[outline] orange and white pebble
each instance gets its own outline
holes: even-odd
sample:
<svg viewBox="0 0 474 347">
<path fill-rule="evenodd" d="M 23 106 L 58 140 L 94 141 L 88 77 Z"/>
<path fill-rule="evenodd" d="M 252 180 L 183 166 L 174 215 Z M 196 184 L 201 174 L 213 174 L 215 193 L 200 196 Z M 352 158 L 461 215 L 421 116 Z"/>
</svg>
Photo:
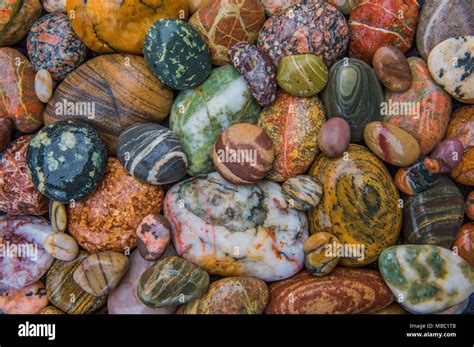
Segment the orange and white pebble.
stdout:
<svg viewBox="0 0 474 347">
<path fill-rule="evenodd" d="M 37 96 L 40 101 L 44 103 L 48 103 L 52 96 L 53 90 L 53 82 L 51 74 L 45 69 L 41 69 L 36 73 L 35 78 L 35 91 Z"/>
</svg>

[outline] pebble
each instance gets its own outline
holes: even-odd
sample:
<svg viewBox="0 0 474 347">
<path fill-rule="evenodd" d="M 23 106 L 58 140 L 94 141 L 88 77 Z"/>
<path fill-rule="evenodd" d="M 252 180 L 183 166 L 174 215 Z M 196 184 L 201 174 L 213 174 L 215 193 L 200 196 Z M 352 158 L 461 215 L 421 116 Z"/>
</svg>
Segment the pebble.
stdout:
<svg viewBox="0 0 474 347">
<path fill-rule="evenodd" d="M 254 183 L 261 180 L 268 174 L 272 167 L 275 157 L 272 141 L 270 137 L 262 129 L 255 125 L 246 123 L 239 123 L 231 126 L 224 131 L 218 138 L 214 146 L 212 157 L 215 167 L 222 177 L 232 184 L 241 185 Z"/>
<path fill-rule="evenodd" d="M 383 251 L 379 259 L 379 267 L 384 280 L 398 299 L 398 303 L 411 313 L 434 313 L 444 310 L 461 302 L 468 298 L 474 288 L 474 279 L 469 266 L 463 259 L 447 249 L 431 245 L 401 245 L 390 247 Z"/>
<path fill-rule="evenodd" d="M 456 182 L 462 184 L 470 186 L 474 186 L 474 147 L 470 147 L 464 154 L 460 163 L 455 168 L 451 170 L 450 175 Z"/>
<path fill-rule="evenodd" d="M 86 292 L 96 297 L 104 296 L 109 293 L 112 289 L 116 287 L 128 269 L 129 263 L 128 257 L 123 254 L 115 252 L 99 252 L 91 255 L 84 259 L 74 272 L 73 277 L 74 281 Z"/>
<path fill-rule="evenodd" d="M 42 3 L 43 7 L 46 11 L 50 13 L 57 12 L 62 12 L 66 13 L 66 0 L 43 0 Z"/>
<path fill-rule="evenodd" d="M 205 294 L 209 286 L 210 280 L 209 275 L 204 270 L 192 263 L 180 257 L 173 256 L 159 260 L 142 274 L 138 283 L 138 295 L 141 301 L 148 306 L 153 307 L 161 307 L 184 304 L 194 299 L 199 298 Z"/>
<path fill-rule="evenodd" d="M 342 118 L 338 117 L 333 117 L 326 121 L 323 125 L 318 133 L 318 146 L 323 154 L 330 158 L 334 158 L 339 156 L 343 154 L 347 149 L 349 145 L 351 137 L 351 129 L 347 121 Z"/>
<path fill-rule="evenodd" d="M 410 166 L 401 168 L 396 173 L 394 180 L 395 184 L 400 191 L 408 195 L 415 195 L 425 191 L 435 184 L 440 176 L 441 170 L 441 165 L 439 161 L 435 159 L 427 157 L 420 157 L 417 162 Z"/>
<path fill-rule="evenodd" d="M 163 216 L 151 214 L 144 217 L 137 229 L 137 244 L 140 255 L 146 260 L 156 260 L 160 258 L 164 252 L 170 240 L 170 224 Z"/>
<path fill-rule="evenodd" d="M 51 75 L 47 69 L 41 69 L 36 73 L 35 78 L 35 91 L 37 96 L 40 101 L 44 103 L 48 103 L 52 96 L 53 92 L 53 81 Z"/>
<path fill-rule="evenodd" d="M 79 248 L 77 243 L 74 238 L 67 234 L 63 232 L 55 232 L 50 234 L 45 238 L 43 246 L 48 254 L 57 259 L 65 261 L 69 261 L 74 260 L 77 256 L 79 252 Z"/>
<path fill-rule="evenodd" d="M 299 55 L 285 56 L 287 57 L 282 58 L 278 66 L 278 73 L 277 78 L 279 86 L 288 93 L 301 97 L 310 97 L 318 94 L 324 89 L 328 81 L 328 70 L 324 62 L 321 57 L 311 54 L 301 54 Z"/>
<path fill-rule="evenodd" d="M 448 138 L 438 143 L 430 155 L 432 158 L 437 159 L 442 163 L 441 169 L 441 173 L 447 173 L 456 167 L 462 160 L 464 154 L 464 150 L 462 142 L 458 139 L 453 137 L 454 138 Z"/>
<path fill-rule="evenodd" d="M 337 265 L 340 259 L 337 252 L 337 248 L 340 247 L 340 242 L 335 236 L 325 232 L 318 232 L 311 235 L 304 243 L 305 267 L 310 273 L 316 276 L 325 276 L 332 272 Z"/>
<path fill-rule="evenodd" d="M 414 137 L 404 130 L 391 124 L 383 122 L 372 122 L 366 125 L 364 132 L 364 140 L 368 147 L 381 159 L 395 166 L 408 166 L 414 163 L 420 155 L 420 147 L 417 141 Z"/>
<path fill-rule="evenodd" d="M 300 176 L 295 176 L 285 181 L 282 186 L 282 194 L 285 198 L 289 206 L 301 211 L 307 211 L 317 206 L 321 199 L 323 192 L 322 184 L 317 180 L 310 176 L 304 175 L 298 175 Z"/>
<path fill-rule="evenodd" d="M 278 13 L 295 4 L 301 3 L 303 1 L 301 0 L 261 0 L 262 3 L 265 9 L 265 12 L 268 18 Z"/>
<path fill-rule="evenodd" d="M 474 222 L 470 222 L 465 224 L 460 228 L 458 233 L 454 242 L 454 251 L 469 264 L 471 268 L 474 268 Z"/>
<path fill-rule="evenodd" d="M 375 73 L 383 85 L 388 89 L 394 92 L 400 93 L 409 89 L 412 81 L 412 77 L 408 62 L 405 56 L 398 48 L 390 46 L 383 46 L 376 51 L 373 57 L 372 63 Z"/>
<path fill-rule="evenodd" d="M 468 196 L 466 200 L 466 214 L 469 219 L 474 220 L 474 191 L 471 191 Z"/>
<path fill-rule="evenodd" d="M 36 282 L 19 290 L 0 290 L 0 311 L 4 314 L 36 314 L 48 304 L 48 299 L 44 284 L 40 281 Z"/>
<path fill-rule="evenodd" d="M 52 228 L 55 232 L 62 232 L 66 231 L 67 225 L 67 211 L 65 205 L 57 201 L 50 201 L 49 208 L 49 215 Z"/>
</svg>

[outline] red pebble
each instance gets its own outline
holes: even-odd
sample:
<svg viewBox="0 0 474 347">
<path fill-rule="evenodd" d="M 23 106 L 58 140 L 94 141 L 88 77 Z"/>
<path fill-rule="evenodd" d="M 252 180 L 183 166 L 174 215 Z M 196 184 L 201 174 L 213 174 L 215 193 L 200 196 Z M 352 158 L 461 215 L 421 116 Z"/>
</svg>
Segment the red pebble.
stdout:
<svg viewBox="0 0 474 347">
<path fill-rule="evenodd" d="M 140 255 L 146 260 L 156 260 L 161 257 L 169 242 L 170 238 L 170 224 L 166 218 L 160 215 L 151 214 L 144 217 L 137 229 L 137 244 Z"/>
</svg>

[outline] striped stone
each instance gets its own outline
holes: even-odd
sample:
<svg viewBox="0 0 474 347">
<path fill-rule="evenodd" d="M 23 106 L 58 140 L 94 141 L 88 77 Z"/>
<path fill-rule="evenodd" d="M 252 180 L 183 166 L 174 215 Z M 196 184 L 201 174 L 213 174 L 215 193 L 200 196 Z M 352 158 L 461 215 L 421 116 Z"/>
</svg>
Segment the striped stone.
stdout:
<svg viewBox="0 0 474 347">
<path fill-rule="evenodd" d="M 300 175 L 291 178 L 284 182 L 282 186 L 282 194 L 288 202 L 290 207 L 303 211 L 307 211 L 317 206 L 319 203 L 323 194 L 323 188 L 321 183 L 313 177 L 304 175 Z"/>
<path fill-rule="evenodd" d="M 117 146 L 117 155 L 121 163 L 132 176 L 152 184 L 159 185 L 167 184 L 178 181 L 185 176 L 188 165 L 188 161 L 180 142 L 179 138 L 171 131 L 167 128 L 156 124 L 137 124 L 128 128 L 120 134 Z"/>
</svg>

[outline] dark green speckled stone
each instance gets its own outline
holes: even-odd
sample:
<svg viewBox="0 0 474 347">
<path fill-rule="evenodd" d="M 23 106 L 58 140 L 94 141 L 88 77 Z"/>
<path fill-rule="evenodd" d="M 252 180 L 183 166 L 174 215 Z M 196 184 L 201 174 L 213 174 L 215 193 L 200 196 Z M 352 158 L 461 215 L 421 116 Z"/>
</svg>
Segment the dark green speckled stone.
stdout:
<svg viewBox="0 0 474 347">
<path fill-rule="evenodd" d="M 144 56 L 150 68 L 161 82 L 170 87 L 179 90 L 183 90 L 195 87 L 201 84 L 207 78 L 211 71 L 211 56 L 208 48 L 203 40 L 196 30 L 184 21 L 173 19 L 162 19 L 154 23 L 146 35 L 144 46 Z"/>
<path fill-rule="evenodd" d="M 92 192 L 100 182 L 105 170 L 107 159 L 107 149 L 97 132 L 89 125 L 73 121 L 61 121 L 45 127 L 39 131 L 29 144 L 27 158 L 29 172 L 34 185 L 42 194 L 53 200 L 65 203 L 69 203 L 80 200 Z"/>
<path fill-rule="evenodd" d="M 333 65 L 329 71 L 329 79 L 326 87 L 321 95 L 324 104 L 326 108 L 326 113 L 328 118 L 337 117 L 342 117 L 349 123 L 351 130 L 351 142 L 358 142 L 362 140 L 365 127 L 368 123 L 382 119 L 381 110 L 381 104 L 384 100 L 383 89 L 372 68 L 367 64 L 361 60 L 349 58 L 344 58 Z"/>
</svg>

